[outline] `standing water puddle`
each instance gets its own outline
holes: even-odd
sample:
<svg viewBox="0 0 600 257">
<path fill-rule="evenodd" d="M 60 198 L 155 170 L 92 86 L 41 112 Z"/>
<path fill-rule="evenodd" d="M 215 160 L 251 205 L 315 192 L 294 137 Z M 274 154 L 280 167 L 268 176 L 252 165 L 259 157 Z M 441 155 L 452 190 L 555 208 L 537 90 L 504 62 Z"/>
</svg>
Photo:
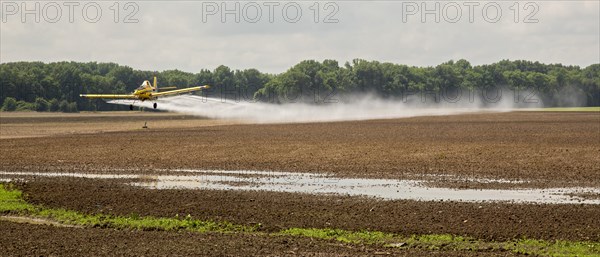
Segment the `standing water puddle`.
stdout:
<svg viewBox="0 0 600 257">
<path fill-rule="evenodd" d="M 335 177 L 325 174 L 258 171 L 228 171 L 206 170 L 170 170 L 174 172 L 185 172 L 190 174 L 181 176 L 167 175 L 162 175 L 104 174 L 16 172 L 0 172 L 0 175 L 11 176 L 71 177 L 99 179 L 143 179 L 148 181 L 128 183 L 134 186 L 153 189 L 203 189 L 226 190 L 253 190 L 300 193 L 317 194 L 331 194 L 374 197 L 386 200 L 396 200 L 401 199 L 427 201 L 453 201 L 470 202 L 495 201 L 533 203 L 567 203 L 600 204 L 600 198 L 584 199 L 572 195 L 587 194 L 600 195 L 600 188 L 560 188 L 538 189 L 454 189 L 422 186 L 425 180 L 364 179 Z M 505 179 L 499 182 L 506 183 Z M 495 180 L 485 180 L 491 182 Z"/>
</svg>

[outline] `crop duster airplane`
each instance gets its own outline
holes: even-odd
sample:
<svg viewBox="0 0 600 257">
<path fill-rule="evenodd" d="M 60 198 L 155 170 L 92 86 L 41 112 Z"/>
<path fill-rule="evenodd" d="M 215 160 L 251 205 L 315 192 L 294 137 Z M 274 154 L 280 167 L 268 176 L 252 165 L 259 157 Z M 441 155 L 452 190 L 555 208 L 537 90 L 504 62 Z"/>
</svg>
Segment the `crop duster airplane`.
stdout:
<svg viewBox="0 0 600 257">
<path fill-rule="evenodd" d="M 124 99 L 145 101 L 146 100 L 154 101 L 160 97 L 182 94 L 197 91 L 204 89 L 208 89 L 209 85 L 193 87 L 182 89 L 159 92 L 159 89 L 157 85 L 157 80 L 154 76 L 154 82 L 152 86 L 148 80 L 146 80 L 131 94 L 80 94 L 80 98 L 81 97 L 93 99 Z M 155 110 L 157 107 L 157 103 L 156 102 L 152 103 Z M 133 104 L 131 104 L 129 109 L 133 110 Z M 161 88 L 164 89 L 170 89 L 175 87 L 169 87 L 167 88 Z"/>
</svg>

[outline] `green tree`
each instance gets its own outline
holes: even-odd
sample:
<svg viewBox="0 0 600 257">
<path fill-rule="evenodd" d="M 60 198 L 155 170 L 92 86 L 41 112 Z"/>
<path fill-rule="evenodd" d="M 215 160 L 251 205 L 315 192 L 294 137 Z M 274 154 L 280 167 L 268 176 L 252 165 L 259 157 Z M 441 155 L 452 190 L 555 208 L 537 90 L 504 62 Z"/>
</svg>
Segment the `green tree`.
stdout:
<svg viewBox="0 0 600 257">
<path fill-rule="evenodd" d="M 68 101 L 64 100 L 62 100 L 61 102 L 60 100 L 59 107 L 59 111 L 64 112 L 68 112 L 69 106 L 69 105 Z"/>
<path fill-rule="evenodd" d="M 49 111 L 49 103 L 44 99 L 45 98 L 37 97 L 34 104 L 35 106 L 35 110 L 39 112 Z"/>
<path fill-rule="evenodd" d="M 310 87 L 310 83 L 311 78 L 306 74 L 300 71 L 290 70 L 280 76 L 280 83 L 277 89 L 278 94 L 284 97 L 282 100 L 285 102 L 295 102 L 300 101 L 303 96 L 309 94 L 306 92 Z"/>
<path fill-rule="evenodd" d="M 35 109 L 35 105 L 32 103 L 31 103 L 24 101 L 17 101 L 16 111 L 34 111 Z"/>
<path fill-rule="evenodd" d="M 54 112 L 60 111 L 59 110 L 59 101 L 55 98 L 51 99 L 48 103 L 49 109 L 49 111 Z"/>
<path fill-rule="evenodd" d="M 249 100 L 253 100 L 253 95 L 260 89 L 264 87 L 269 80 L 268 76 L 259 72 L 258 70 L 254 69 L 246 69 L 248 70 L 238 71 L 235 73 L 236 79 L 235 78 L 236 84 L 236 89 L 240 92 L 242 99 L 247 101 Z"/>
<path fill-rule="evenodd" d="M 463 89 L 474 90 L 486 90 L 505 87 L 514 90 L 524 90 L 531 88 L 538 90 L 546 106 L 558 105 L 569 91 L 587 98 L 587 105 L 600 106 L 600 64 L 593 64 L 584 68 L 559 64 L 547 64 L 522 60 L 502 60 L 496 63 L 474 66 L 465 60 L 449 61 L 433 67 L 412 67 L 396 64 L 356 59 L 341 66 L 334 60 L 325 60 L 321 62 L 314 60 L 303 60 L 281 74 L 265 74 L 255 69 L 233 70 L 226 66 L 219 66 L 212 72 L 204 68 L 195 74 L 176 70 L 159 72 L 135 70 L 129 67 L 111 63 L 97 63 L 57 62 L 53 63 L 31 62 L 0 63 L 0 104 L 5 109 L 23 110 L 44 108 L 38 98 L 67 100 L 65 105 L 57 100 L 49 100 L 47 109 L 51 111 L 67 111 L 69 103 L 76 102 L 76 110 L 124 110 L 126 106 L 108 104 L 101 100 L 91 100 L 78 97 L 80 93 L 130 93 L 144 80 L 151 80 L 155 74 L 162 86 L 172 86 L 184 87 L 208 84 L 213 86 L 208 92 L 211 96 L 223 94 L 229 98 L 234 97 L 238 99 L 268 101 L 289 100 L 298 94 L 306 100 L 315 99 L 317 103 L 322 103 L 332 93 L 355 93 L 372 92 L 387 97 L 399 97 L 406 93 L 459 91 Z"/>
<path fill-rule="evenodd" d="M 239 94 L 235 87 L 236 83 L 235 82 L 234 72 L 228 67 L 223 65 L 218 66 L 213 73 L 213 77 L 214 87 L 213 91 L 216 95 L 229 98 L 234 98 L 239 99 Z"/>
<path fill-rule="evenodd" d="M 5 111 L 15 111 L 17 107 L 17 102 L 15 98 L 11 97 L 6 97 L 2 106 L 2 110 Z"/>
<path fill-rule="evenodd" d="M 71 102 L 67 104 L 66 110 L 65 112 L 73 113 L 78 112 L 77 104 L 75 102 Z"/>
</svg>

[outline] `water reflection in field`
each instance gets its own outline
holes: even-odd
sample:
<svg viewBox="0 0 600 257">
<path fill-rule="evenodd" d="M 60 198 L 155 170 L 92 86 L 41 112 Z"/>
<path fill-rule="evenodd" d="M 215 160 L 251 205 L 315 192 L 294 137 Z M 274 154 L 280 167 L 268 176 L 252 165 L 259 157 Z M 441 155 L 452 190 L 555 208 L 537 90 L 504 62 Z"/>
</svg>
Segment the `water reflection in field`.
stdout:
<svg viewBox="0 0 600 257">
<path fill-rule="evenodd" d="M 577 195 L 600 195 L 600 188 L 566 188 L 528 189 L 456 189 L 424 186 L 426 181 L 420 180 L 373 179 L 355 178 L 342 178 L 320 173 L 305 173 L 258 171 L 229 171 L 207 170 L 171 170 L 185 175 L 161 175 L 107 174 L 72 173 L 11 172 L 0 172 L 5 180 L 13 176 L 62 177 L 71 177 L 101 179 L 140 179 L 136 182 L 126 182 L 131 185 L 151 189 L 200 189 L 223 190 L 255 190 L 314 194 L 331 194 L 372 197 L 385 200 L 397 200 L 401 199 L 425 201 L 450 201 L 473 202 L 494 201 L 524 203 L 565 203 L 600 204 L 600 198 L 596 197 L 588 198 L 582 198 Z M 506 180 L 489 180 L 485 182 L 512 183 Z"/>
</svg>

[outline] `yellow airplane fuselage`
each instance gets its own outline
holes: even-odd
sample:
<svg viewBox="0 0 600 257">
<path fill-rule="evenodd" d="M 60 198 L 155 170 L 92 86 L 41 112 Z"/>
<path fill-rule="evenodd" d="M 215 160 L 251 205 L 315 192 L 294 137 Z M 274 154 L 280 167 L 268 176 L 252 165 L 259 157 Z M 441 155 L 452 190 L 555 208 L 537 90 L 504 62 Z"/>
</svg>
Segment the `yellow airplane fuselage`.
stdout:
<svg viewBox="0 0 600 257">
<path fill-rule="evenodd" d="M 157 98 L 152 96 L 152 89 L 143 89 L 141 90 L 135 90 L 133 94 L 133 95 L 137 96 L 138 99 L 142 101 L 149 100 L 153 100 Z"/>
</svg>

